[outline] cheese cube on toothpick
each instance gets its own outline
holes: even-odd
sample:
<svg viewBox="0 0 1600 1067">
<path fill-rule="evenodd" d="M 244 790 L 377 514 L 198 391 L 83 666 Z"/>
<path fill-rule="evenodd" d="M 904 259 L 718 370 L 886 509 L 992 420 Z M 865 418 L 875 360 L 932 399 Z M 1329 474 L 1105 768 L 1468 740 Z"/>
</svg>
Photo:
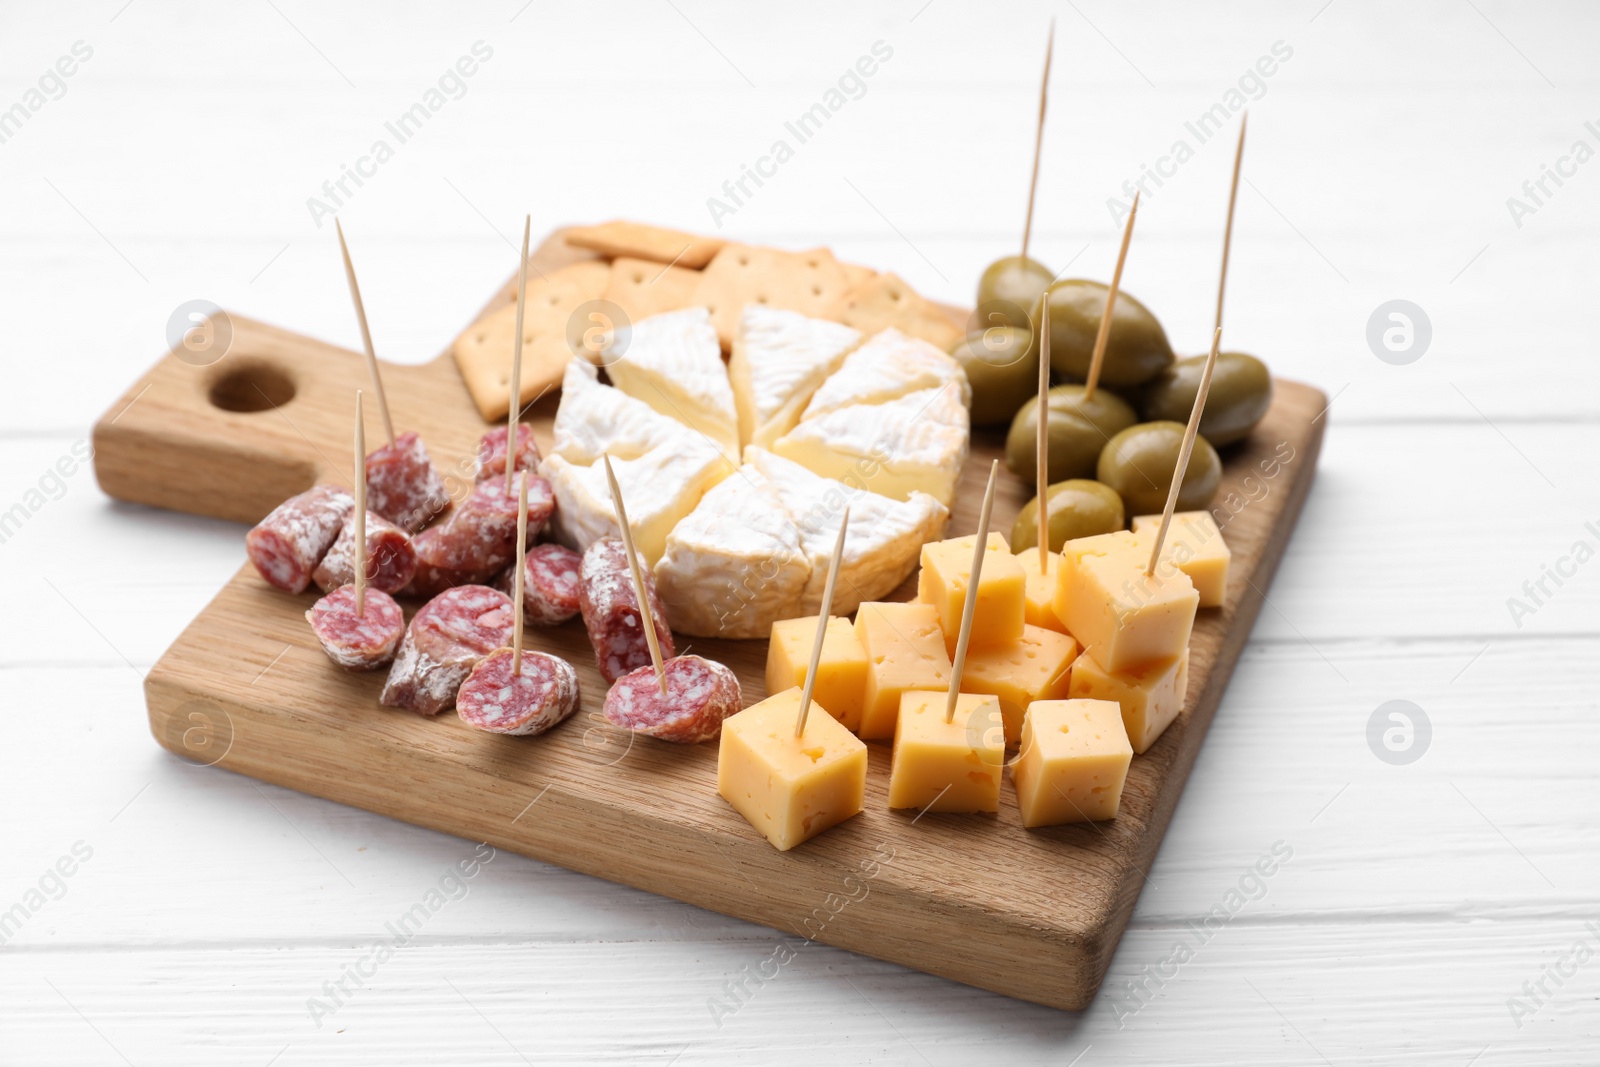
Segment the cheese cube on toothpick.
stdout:
<svg viewBox="0 0 1600 1067">
<path fill-rule="evenodd" d="M 1025 618 L 1025 582 L 1022 566 L 1011 552 L 1003 534 L 989 533 L 978 582 L 971 640 L 973 647 L 1009 643 L 1021 636 Z M 963 616 L 977 540 L 975 534 L 923 545 L 921 556 L 921 567 L 918 583 L 918 600 L 936 607 L 948 650 L 953 653 Z"/>
<path fill-rule="evenodd" d="M 1108 671 L 1121 671 L 1149 662 L 1175 659 L 1188 646 L 1199 598 L 1187 575 L 1160 567 L 1154 575 L 1145 571 L 1151 546 L 1147 537 L 1123 531 L 1070 540 L 1062 550 L 1054 608 L 1070 634 L 1078 640 L 1085 652 Z"/>
<path fill-rule="evenodd" d="M 1054 610 L 1054 604 L 1060 561 L 1058 554 L 1048 553 L 1042 561 L 1034 549 L 1025 549 L 1016 556 L 1024 578 L 1025 620 L 1027 624 L 1065 633 L 1066 627 Z"/>
<path fill-rule="evenodd" d="M 962 813 L 998 811 L 1004 752 L 1003 722 L 999 702 L 991 696 L 968 694 L 958 695 L 954 717 L 946 721 L 947 696 L 940 691 L 907 691 L 901 697 L 892 761 L 888 800 L 890 808 L 917 808 L 925 811 Z"/>
<path fill-rule="evenodd" d="M 1224 603 L 1231 553 L 1211 514 L 1205 511 L 1174 513 L 1167 537 L 1162 547 L 1158 569 L 1170 563 L 1189 577 L 1199 595 L 1199 607 L 1219 607 Z M 1154 536 L 1160 528 L 1162 515 L 1136 516 L 1132 521 L 1132 531 L 1137 534 Z"/>
<path fill-rule="evenodd" d="M 1105 820 L 1116 816 L 1133 753 L 1116 703 L 1101 700 L 1073 699 L 1035 702 L 1024 717 L 1020 755 L 1011 765 L 1024 827 Z"/>
<path fill-rule="evenodd" d="M 859 733 L 863 739 L 888 739 L 894 734 L 902 693 L 908 690 L 944 692 L 949 684 L 951 663 L 936 609 L 924 603 L 866 603 L 859 606 L 854 630 L 869 660 Z"/>
<path fill-rule="evenodd" d="M 848 618 L 835 616 L 828 619 L 813 695 L 813 700 L 853 733 L 860 727 L 868 673 L 868 658 Z M 803 686 L 807 680 L 808 660 L 819 618 L 813 616 L 777 621 L 772 625 L 766 668 L 766 688 L 769 693 L 777 693 L 789 688 Z"/>
<path fill-rule="evenodd" d="M 1033 701 L 1065 698 L 1070 695 L 1069 689 L 1075 661 L 1079 659 L 1079 646 L 1072 636 L 1030 625 L 1018 640 L 1009 644 L 970 650 L 965 666 L 961 688 L 964 693 L 989 695 L 998 699 L 1004 722 L 1005 742 L 1015 746 L 1020 741 L 1022 720 L 1027 708 Z"/>
</svg>

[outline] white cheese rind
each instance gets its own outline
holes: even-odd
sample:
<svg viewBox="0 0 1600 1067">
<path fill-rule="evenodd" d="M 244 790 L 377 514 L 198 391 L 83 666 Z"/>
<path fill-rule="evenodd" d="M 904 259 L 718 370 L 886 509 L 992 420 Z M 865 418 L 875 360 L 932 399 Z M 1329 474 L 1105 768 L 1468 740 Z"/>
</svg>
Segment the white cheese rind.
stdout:
<svg viewBox="0 0 1600 1067">
<path fill-rule="evenodd" d="M 801 416 L 803 422 L 850 406 L 882 404 L 915 392 L 952 385 L 963 406 L 970 406 L 970 387 L 965 372 L 957 360 L 925 341 L 906 335 L 891 327 L 873 335 L 847 356 L 837 371 L 816 390 Z"/>
<path fill-rule="evenodd" d="M 847 505 L 850 510 L 850 523 L 831 613 L 837 616 L 853 612 L 860 603 L 881 599 L 900 585 L 916 566 L 923 543 L 940 538 L 950 514 L 947 507 L 927 494 L 914 491 L 906 501 L 895 500 L 847 483 L 819 476 L 804 467 L 758 447 L 746 448 L 746 468 L 753 468 L 765 476 L 788 511 L 812 567 L 795 616 L 818 614 L 838 529 Z"/>
<path fill-rule="evenodd" d="M 665 444 L 635 459 L 613 459 L 612 463 L 625 503 L 635 544 L 644 562 L 653 567 L 663 554 L 668 533 L 695 508 L 703 495 L 733 469 L 725 457 L 696 435 L 688 435 L 677 441 Z M 557 540 L 580 552 L 603 536 L 621 536 L 603 461 L 585 465 L 574 464 L 562 456 L 552 455 L 541 461 L 540 472 L 551 484 L 557 505 L 550 527 Z"/>
<path fill-rule="evenodd" d="M 716 333 L 707 309 L 698 306 L 646 318 L 633 325 L 624 353 L 606 362 L 607 373 L 619 390 L 706 437 L 737 465 L 739 455 L 738 424 L 734 397 Z"/>
<path fill-rule="evenodd" d="M 948 508 L 969 449 L 968 413 L 956 383 L 939 388 L 914 392 L 882 404 L 848 406 L 802 422 L 774 444 L 772 451 L 820 475 L 863 487 L 897 500 L 907 500 L 914 491 L 926 492 Z"/>
<path fill-rule="evenodd" d="M 667 535 L 665 551 L 655 569 L 656 584 L 673 629 L 695 636 L 735 638 L 767 638 L 775 621 L 804 614 L 800 603 L 813 569 L 793 520 L 769 481 L 755 468 L 745 465 L 708 491 L 692 512 Z"/>
<path fill-rule="evenodd" d="M 581 359 L 572 359 L 564 372 L 561 399 L 554 422 L 551 454 L 562 456 L 573 464 L 588 466 L 608 452 L 615 459 L 634 459 L 659 446 L 681 440 L 691 431 L 675 420 L 659 414 L 647 404 L 599 382 L 597 368 Z"/>
<path fill-rule="evenodd" d="M 746 305 L 732 348 L 728 371 L 737 407 L 740 443 L 767 447 L 799 421 L 801 412 L 819 386 L 840 367 L 848 352 L 860 342 L 862 334 L 846 325 L 760 304 Z"/>
</svg>

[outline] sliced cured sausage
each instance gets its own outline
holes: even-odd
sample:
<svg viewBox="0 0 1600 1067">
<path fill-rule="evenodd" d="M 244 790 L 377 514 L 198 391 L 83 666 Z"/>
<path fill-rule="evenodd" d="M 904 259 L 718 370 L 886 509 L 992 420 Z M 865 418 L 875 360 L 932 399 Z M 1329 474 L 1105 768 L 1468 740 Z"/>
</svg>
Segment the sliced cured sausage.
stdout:
<svg viewBox="0 0 1600 1067">
<path fill-rule="evenodd" d="M 448 506 L 449 497 L 420 437 L 414 430 L 399 435 L 392 445 L 385 445 L 366 456 L 366 471 L 369 509 L 410 533 L 418 531 Z"/>
<path fill-rule="evenodd" d="M 742 710 L 742 694 L 736 675 L 725 665 L 691 654 L 664 660 L 667 691 L 663 693 L 653 667 L 650 663 L 617 679 L 607 694 L 602 712 L 607 720 L 617 726 L 674 743 L 697 743 L 718 737 L 723 719 Z"/>
<path fill-rule="evenodd" d="M 485 433 L 478 444 L 477 453 L 476 481 L 483 481 L 497 476 L 503 478 L 506 470 L 507 441 L 509 437 L 508 428 L 502 425 Z M 517 445 L 514 472 L 520 470 L 535 470 L 542 457 L 531 427 L 520 423 L 517 426 Z"/>
<path fill-rule="evenodd" d="M 491 575 L 505 567 L 514 556 L 518 513 L 518 497 L 516 487 L 509 494 L 499 478 L 475 484 L 470 495 L 453 510 L 446 521 L 430 530 L 425 561 L 432 566 Z M 530 474 L 527 478 L 528 506 L 528 533 L 530 538 L 542 529 L 554 508 L 554 498 L 549 483 L 540 476 Z"/>
<path fill-rule="evenodd" d="M 315 568 L 337 537 L 346 517 L 354 509 L 354 497 L 341 488 L 323 485 L 315 487 L 282 503 L 246 534 L 247 555 L 263 578 L 272 585 L 291 593 L 301 593 L 310 582 Z"/>
<path fill-rule="evenodd" d="M 604 537 L 594 542 L 582 555 L 580 569 L 580 608 L 601 674 L 609 684 L 636 668 L 652 663 L 624 546 L 620 538 Z M 673 656 L 674 650 L 671 632 L 649 569 L 643 569 L 643 579 L 663 658 Z"/>
<path fill-rule="evenodd" d="M 366 591 L 363 613 L 357 614 L 354 585 L 343 585 L 318 600 L 306 614 L 314 633 L 330 658 L 341 667 L 353 671 L 371 670 L 390 662 L 407 630 L 400 606 L 385 592 L 370 588 Z"/>
<path fill-rule="evenodd" d="M 523 598 L 525 620 L 541 625 L 552 626 L 568 621 L 580 612 L 580 578 L 581 558 L 579 554 L 561 545 L 547 543 L 530 547 L 526 553 Z M 514 595 L 514 567 L 504 572 L 495 585 L 510 595 Z"/>
<path fill-rule="evenodd" d="M 445 556 L 441 544 L 444 538 L 444 526 L 436 526 L 422 531 L 413 537 L 413 546 L 416 557 L 416 568 L 410 584 L 404 590 L 405 594 L 429 600 L 447 589 L 460 586 L 486 583 L 494 574 L 493 569 L 472 569 L 447 567 L 435 561 Z"/>
<path fill-rule="evenodd" d="M 458 716 L 469 725 L 491 732 L 514 735 L 530 735 L 542 733 L 570 716 L 576 709 L 578 701 L 578 676 L 572 665 L 564 660 L 546 653 L 523 651 L 520 675 L 512 676 L 513 652 L 508 647 L 490 653 L 475 666 L 457 694 L 456 703 Z"/>
<path fill-rule="evenodd" d="M 387 593 L 397 593 L 410 583 L 416 571 L 417 559 L 411 536 L 373 511 L 366 514 L 366 576 L 369 587 Z M 337 537 L 313 572 L 313 579 L 320 589 L 328 591 L 354 582 L 355 513 L 353 507 Z"/>
<path fill-rule="evenodd" d="M 453 705 L 460 686 L 477 662 L 490 652 L 509 643 L 514 624 L 511 600 L 499 591 L 480 585 L 467 585 L 447 590 L 435 597 L 412 617 L 379 700 L 382 705 L 412 710 L 425 715 L 434 715 Z"/>
</svg>

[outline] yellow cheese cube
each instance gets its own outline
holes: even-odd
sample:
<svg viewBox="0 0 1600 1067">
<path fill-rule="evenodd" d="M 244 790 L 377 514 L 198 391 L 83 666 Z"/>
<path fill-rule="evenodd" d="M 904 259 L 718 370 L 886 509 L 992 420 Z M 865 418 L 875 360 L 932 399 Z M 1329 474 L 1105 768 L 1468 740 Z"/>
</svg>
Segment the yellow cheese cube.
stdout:
<svg viewBox="0 0 1600 1067">
<path fill-rule="evenodd" d="M 1135 753 L 1141 754 L 1148 750 L 1182 710 L 1187 687 L 1189 653 L 1187 649 L 1174 660 L 1159 661 L 1121 672 L 1107 672 L 1091 657 L 1082 657 L 1071 672 L 1069 697 L 1112 701 L 1119 705 L 1125 730 Z"/>
<path fill-rule="evenodd" d="M 989 533 L 981 572 L 969 647 L 1008 643 L 1020 636 L 1025 619 L 1025 582 L 1021 568 L 1001 533 Z M 960 629 L 976 540 L 975 534 L 923 545 L 918 586 L 918 600 L 936 607 L 948 651 L 953 655 Z"/>
<path fill-rule="evenodd" d="M 894 735 L 902 692 L 909 690 L 947 690 L 951 665 L 935 608 L 928 604 L 870 602 L 859 605 L 854 631 L 868 658 L 868 669 L 859 734 L 863 739 L 887 739 Z"/>
<path fill-rule="evenodd" d="M 1065 633 L 1065 625 L 1054 610 L 1054 602 L 1057 586 L 1060 558 L 1056 553 L 1048 553 L 1042 568 L 1036 546 L 1017 553 L 1016 557 L 1024 575 L 1025 589 L 1025 620 L 1027 624 Z"/>
<path fill-rule="evenodd" d="M 1164 542 L 1158 567 L 1174 565 L 1189 577 L 1199 595 L 1199 607 L 1218 607 L 1224 603 L 1231 553 L 1211 514 L 1205 511 L 1175 513 Z M 1161 515 L 1136 516 L 1132 522 L 1132 532 L 1153 538 L 1160 529 Z"/>
<path fill-rule="evenodd" d="M 1100 700 L 1073 699 L 1033 703 L 1025 715 L 1020 753 L 1012 768 L 1024 827 L 1032 827 L 1108 819 L 1116 816 L 1132 753 L 1117 704 Z"/>
<path fill-rule="evenodd" d="M 802 737 L 796 739 L 794 729 L 802 692 L 797 688 L 783 691 L 723 721 L 717 770 L 718 792 L 779 850 L 787 850 L 862 811 L 868 762 L 866 746 L 813 701 Z"/>
<path fill-rule="evenodd" d="M 1151 545 L 1140 535 L 1122 531 L 1072 540 L 1063 547 L 1055 604 L 1057 613 L 1087 654 L 1111 671 L 1120 671 L 1149 662 L 1177 658 L 1187 646 L 1198 605 L 1198 595 L 1186 574 L 1180 572 L 1165 574 L 1160 566 L 1152 576 L 1145 573 Z"/>
<path fill-rule="evenodd" d="M 951 722 L 945 720 L 948 692 L 907 691 L 902 695 L 895 735 L 888 799 L 890 808 L 914 808 L 937 812 L 998 812 L 1004 753 L 1003 729 L 1000 709 L 993 697 L 960 693 Z"/>
<path fill-rule="evenodd" d="M 1077 643 L 1071 636 L 1028 624 L 1022 636 L 1012 644 L 969 650 L 961 685 L 963 693 L 994 695 L 999 700 L 1004 720 L 1006 743 L 1014 745 L 1020 740 L 1022 720 L 1028 705 L 1036 701 L 1069 697 L 1070 678 L 1079 650 Z"/>
<path fill-rule="evenodd" d="M 834 616 L 828 620 L 812 698 L 852 733 L 859 729 L 868 671 L 867 656 L 848 618 Z M 772 626 L 766 669 L 766 687 L 769 694 L 804 685 L 816 632 L 817 616 L 777 621 Z"/>
</svg>

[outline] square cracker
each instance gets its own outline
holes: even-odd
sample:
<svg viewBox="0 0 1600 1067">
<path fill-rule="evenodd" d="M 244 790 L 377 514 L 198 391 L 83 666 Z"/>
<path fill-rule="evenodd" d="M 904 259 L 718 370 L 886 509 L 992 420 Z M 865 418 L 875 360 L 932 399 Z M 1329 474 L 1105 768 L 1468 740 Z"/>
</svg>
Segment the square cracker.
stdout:
<svg viewBox="0 0 1600 1067">
<path fill-rule="evenodd" d="M 816 317 L 827 317 L 843 301 L 850 287 L 845 270 L 826 248 L 796 253 L 771 248 L 728 244 L 701 273 L 692 304 L 708 307 L 724 350 L 730 349 L 745 304 L 759 303 Z"/>
<path fill-rule="evenodd" d="M 601 299 L 614 303 L 635 323 L 646 317 L 691 306 L 700 275 L 698 271 L 635 258 L 619 257 L 613 261 L 608 282 Z"/>
<path fill-rule="evenodd" d="M 920 338 L 947 352 L 962 336 L 960 328 L 945 311 L 918 294 L 898 276 L 885 272 L 854 285 L 842 300 L 829 311 L 829 316 L 869 335 L 891 326 L 908 335 Z"/>
<path fill-rule="evenodd" d="M 616 220 L 595 226 L 574 227 L 566 231 L 565 238 L 569 245 L 592 250 L 610 258 L 627 257 L 672 264 L 690 269 L 703 268 L 727 243 L 719 238 L 706 237 L 635 222 Z"/>
<path fill-rule="evenodd" d="M 524 318 L 520 403 L 526 405 L 542 392 L 558 384 L 573 353 L 567 339 L 568 321 L 582 303 L 601 298 L 612 269 L 600 260 L 577 263 L 528 282 Z M 517 304 L 514 300 L 478 320 L 457 338 L 452 348 L 461 373 L 477 408 L 485 419 L 492 422 L 506 417 L 509 409 L 509 389 Z"/>
</svg>

